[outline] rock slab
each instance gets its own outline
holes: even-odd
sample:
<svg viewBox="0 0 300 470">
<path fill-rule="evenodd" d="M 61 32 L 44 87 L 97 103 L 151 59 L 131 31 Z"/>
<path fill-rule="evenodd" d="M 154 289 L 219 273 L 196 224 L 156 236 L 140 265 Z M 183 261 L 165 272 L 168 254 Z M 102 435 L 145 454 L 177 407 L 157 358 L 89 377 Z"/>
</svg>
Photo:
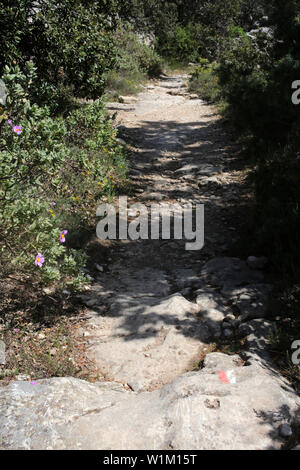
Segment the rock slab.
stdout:
<svg viewBox="0 0 300 470">
<path fill-rule="evenodd" d="M 73 378 L 59 378 L 40 380 L 34 386 L 29 382 L 15 382 L 0 390 L 0 449 L 34 450 L 39 449 L 134 450 L 258 450 L 279 449 L 283 443 L 282 424 L 289 425 L 299 418 L 299 399 L 283 378 L 254 361 L 245 367 L 238 356 L 230 356 L 219 353 L 207 354 L 203 370 L 185 374 L 160 390 L 138 393 L 128 391 L 118 383 L 108 382 L 93 384 Z M 223 383 L 221 371 L 235 379 L 232 383 Z"/>
</svg>

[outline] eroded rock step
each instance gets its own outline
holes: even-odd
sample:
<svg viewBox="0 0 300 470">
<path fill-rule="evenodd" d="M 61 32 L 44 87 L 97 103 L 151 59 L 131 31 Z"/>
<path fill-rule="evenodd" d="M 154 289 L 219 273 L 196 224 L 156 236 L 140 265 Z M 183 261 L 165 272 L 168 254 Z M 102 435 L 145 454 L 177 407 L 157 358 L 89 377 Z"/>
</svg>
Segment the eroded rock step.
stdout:
<svg viewBox="0 0 300 470">
<path fill-rule="evenodd" d="M 177 449 L 220 450 L 262 450 L 279 449 L 283 442 L 282 431 L 292 429 L 286 425 L 299 408 L 299 401 L 286 381 L 275 373 L 254 362 L 245 367 L 238 356 L 229 356 L 219 353 L 213 353 L 206 356 L 202 371 L 187 373 L 159 390 L 137 394 L 126 390 L 120 384 L 111 382 L 92 384 L 73 378 L 58 378 L 39 381 L 34 387 L 28 382 L 13 383 L 0 391 L 0 409 L 1 449 L 107 449 L 172 450 Z M 220 380 L 220 371 L 226 371 L 232 382 L 226 383 Z"/>
</svg>

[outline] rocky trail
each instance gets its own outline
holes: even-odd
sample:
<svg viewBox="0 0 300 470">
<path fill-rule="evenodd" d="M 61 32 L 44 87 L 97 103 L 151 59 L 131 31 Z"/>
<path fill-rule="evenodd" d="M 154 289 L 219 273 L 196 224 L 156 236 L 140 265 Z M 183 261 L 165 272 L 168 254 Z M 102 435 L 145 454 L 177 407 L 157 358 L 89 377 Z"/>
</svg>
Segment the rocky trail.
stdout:
<svg viewBox="0 0 300 470">
<path fill-rule="evenodd" d="M 205 204 L 205 246 L 199 251 L 185 250 L 186 240 L 119 240 L 101 243 L 105 254 L 91 290 L 81 296 L 88 309 L 86 322 L 77 332 L 87 340 L 89 358 L 103 374 L 103 381 L 93 384 L 73 378 L 59 378 L 40 380 L 33 386 L 27 382 L 15 382 L 0 390 L 0 449 L 142 449 L 165 450 L 192 449 L 279 449 L 293 441 L 294 426 L 299 420 L 299 399 L 289 383 L 277 371 L 265 348 L 272 326 L 266 317 L 268 296 L 271 289 L 264 272 L 265 259 L 261 258 L 242 260 L 228 255 L 231 242 L 238 230 L 249 197 L 244 173 L 238 158 L 238 150 L 226 134 L 214 109 L 187 93 L 187 76 L 162 77 L 134 98 L 125 98 L 123 103 L 109 103 L 110 113 L 117 112 L 117 122 L 121 138 L 131 145 L 130 173 L 133 189 L 127 204 L 144 203 L 148 208 L 153 203 Z M 243 337 L 245 349 L 239 354 L 229 355 L 219 352 L 212 352 L 214 343 Z"/>
</svg>

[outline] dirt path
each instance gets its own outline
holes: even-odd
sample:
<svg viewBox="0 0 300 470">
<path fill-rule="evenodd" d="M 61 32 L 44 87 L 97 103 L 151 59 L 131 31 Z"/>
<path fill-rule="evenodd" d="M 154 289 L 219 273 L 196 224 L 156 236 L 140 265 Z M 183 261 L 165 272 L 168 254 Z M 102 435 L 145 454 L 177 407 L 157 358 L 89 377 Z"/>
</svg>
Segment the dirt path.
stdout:
<svg viewBox="0 0 300 470">
<path fill-rule="evenodd" d="M 266 348 L 272 325 L 265 317 L 270 286 L 265 282 L 263 270 L 254 269 L 245 260 L 229 257 L 227 250 L 239 224 L 238 208 L 248 198 L 237 156 L 212 108 L 197 100 L 191 100 L 185 92 L 185 77 L 166 77 L 139 95 L 135 104 L 110 104 L 111 111 L 119 110 L 118 119 L 124 139 L 132 144 L 131 172 L 136 194 L 128 201 L 150 204 L 154 201 L 205 203 L 205 247 L 200 251 L 185 251 L 185 241 L 159 240 L 94 242 L 95 261 L 100 265 L 93 288 L 82 298 L 89 308 L 85 325 L 77 331 L 88 341 L 88 354 L 103 373 L 104 379 L 94 383 L 69 377 L 39 380 L 33 385 L 26 381 L 18 381 L 0 389 L 0 449 L 55 449 L 192 450 L 267 450 L 294 447 L 297 443 L 295 430 L 299 427 L 299 399 L 287 380 L 281 376 L 268 355 Z M 244 353 L 231 355 L 210 351 L 210 345 L 219 338 L 231 341 L 232 337 L 244 339 Z"/>
<path fill-rule="evenodd" d="M 130 175 L 133 181 L 134 197 L 129 198 L 128 205 L 139 202 L 148 206 L 156 202 L 205 204 L 205 247 L 199 251 L 186 251 L 185 240 L 155 240 L 121 241 L 110 244 L 106 258 L 112 258 L 105 264 L 101 262 L 104 272 L 97 276 L 98 282 L 94 285 L 92 294 L 83 298 L 90 308 L 90 318 L 85 330 L 79 332 L 88 335 L 89 355 L 107 378 L 127 383 L 135 391 L 156 389 L 160 387 L 197 364 L 213 340 L 220 335 L 220 324 L 229 309 L 224 305 L 214 312 L 210 312 L 210 322 L 195 302 L 204 287 L 209 288 L 201 277 L 201 270 L 205 262 L 215 256 L 224 256 L 236 230 L 234 206 L 241 200 L 243 175 L 237 168 L 237 158 L 232 144 L 226 136 L 214 109 L 198 99 L 191 99 L 187 91 L 187 76 L 165 77 L 127 104 L 111 103 L 108 108 L 113 112 L 118 111 L 117 120 L 122 137 L 133 146 Z"/>
</svg>

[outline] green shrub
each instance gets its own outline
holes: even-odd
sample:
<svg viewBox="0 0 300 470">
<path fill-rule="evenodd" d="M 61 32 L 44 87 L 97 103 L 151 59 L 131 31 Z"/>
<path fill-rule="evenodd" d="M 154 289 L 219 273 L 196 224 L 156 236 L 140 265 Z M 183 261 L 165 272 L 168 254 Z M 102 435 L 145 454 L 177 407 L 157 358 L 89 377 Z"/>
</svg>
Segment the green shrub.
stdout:
<svg viewBox="0 0 300 470">
<path fill-rule="evenodd" d="M 108 90 L 116 91 L 122 94 L 135 94 L 140 90 L 139 85 L 148 78 L 158 77 L 162 72 L 163 66 L 162 59 L 153 49 L 142 42 L 142 41 L 129 24 L 120 24 L 115 34 L 115 40 L 118 45 L 118 49 L 116 63 L 114 69 L 106 75 L 107 86 Z"/>
<path fill-rule="evenodd" d="M 30 63 L 26 65 L 27 75 L 21 72 L 18 66 L 10 70 L 6 67 L 3 80 L 7 87 L 8 95 L 0 126 L 0 205 L 1 235 L 0 242 L 2 275 L 15 272 L 24 273 L 44 283 L 57 282 L 77 286 L 85 280 L 82 271 L 86 257 L 83 250 L 75 250 L 69 247 L 67 238 L 83 226 L 87 227 L 93 224 L 95 216 L 95 204 L 105 195 L 112 195 L 125 177 L 127 167 L 123 149 L 116 140 L 116 132 L 113 128 L 111 120 L 107 117 L 103 101 L 99 100 L 75 110 L 64 119 L 50 117 L 49 108 L 32 105 L 28 98 L 28 91 L 36 73 L 34 66 Z M 36 258 L 39 254 L 44 260 L 39 266 Z M 64 237 L 64 230 L 69 233 Z"/>
<path fill-rule="evenodd" d="M 1 41 L 0 48 L 0 74 L 2 74 L 5 64 L 10 66 L 17 63 L 23 71 L 26 62 L 30 59 L 34 62 L 37 68 L 37 75 L 36 80 L 31 88 L 33 101 L 41 105 L 48 104 L 53 112 L 59 111 L 65 94 L 65 90 L 72 90 L 72 94 L 78 97 L 96 98 L 102 95 L 105 87 L 105 81 L 104 76 L 113 66 L 116 54 L 116 45 L 114 41 L 113 31 L 115 27 L 116 2 L 97 2 L 90 0 L 73 2 L 68 0 L 39 2 L 38 9 L 34 0 L 21 0 L 18 5 L 11 5 L 12 2 L 5 1 L 0 7 L 0 19 L 1 33 L 5 41 Z"/>
<path fill-rule="evenodd" d="M 231 119 L 239 133 L 252 135 L 257 144 L 263 145 L 267 148 L 272 141 L 284 143 L 293 124 L 298 117 L 298 111 L 291 101 L 291 85 L 296 76 L 300 74 L 300 61 L 296 61 L 289 55 L 276 59 L 271 60 L 271 43 L 261 49 L 257 42 L 247 37 L 240 37 L 238 41 L 234 40 L 228 48 L 222 59 L 218 72 L 222 91 L 229 104 L 229 111 Z"/>
<path fill-rule="evenodd" d="M 256 173 L 256 200 L 253 225 L 255 240 L 258 250 L 270 257 L 281 275 L 296 274 L 300 263 L 299 245 L 300 235 L 300 213 L 299 209 L 300 197 L 299 175 L 300 171 L 300 156 L 299 152 L 300 136 L 298 130 L 292 135 L 288 144 L 274 154 L 272 153 L 259 164 Z"/>
<path fill-rule="evenodd" d="M 173 34 L 174 35 L 170 42 L 168 53 L 169 56 L 175 57 L 181 62 L 193 62 L 198 60 L 198 52 L 201 46 L 200 39 L 196 33 L 196 26 L 191 24 L 184 26 L 178 26 L 175 30 Z"/>
<path fill-rule="evenodd" d="M 129 71 L 120 75 L 120 73 L 116 71 L 112 71 L 107 75 L 106 84 L 108 94 L 112 95 L 114 99 L 118 100 L 119 95 L 133 95 L 137 94 L 142 90 L 140 85 L 144 80 L 145 78 L 143 74 L 138 72 L 134 73 Z"/>
<path fill-rule="evenodd" d="M 162 72 L 162 60 L 156 52 L 146 45 L 142 44 L 138 49 L 137 57 L 140 68 L 146 75 L 150 78 L 158 77 Z"/>
<path fill-rule="evenodd" d="M 218 102 L 221 98 L 221 89 L 220 89 L 218 76 L 216 72 L 216 63 L 209 64 L 207 59 L 198 59 L 201 65 L 195 68 L 190 77 L 189 86 L 189 91 L 193 92 L 198 94 L 200 98 L 206 101 L 214 103 Z"/>
<path fill-rule="evenodd" d="M 249 226 L 252 236 L 252 250 L 268 255 L 280 273 L 295 276 L 300 265 L 299 248 L 300 222 L 299 207 L 300 203 L 299 180 L 300 167 L 299 162 L 299 108 L 292 103 L 292 84 L 300 75 L 299 23 L 296 2 L 288 2 L 283 6 L 274 0 L 272 5 L 269 29 L 257 28 L 256 32 L 246 35 L 236 27 L 225 44 L 222 57 L 217 71 L 222 92 L 228 103 L 227 114 L 233 124 L 237 134 L 243 138 L 247 145 L 247 151 L 256 164 L 255 181 L 255 205 Z M 282 28 L 282 14 L 284 17 L 288 28 Z"/>
</svg>

